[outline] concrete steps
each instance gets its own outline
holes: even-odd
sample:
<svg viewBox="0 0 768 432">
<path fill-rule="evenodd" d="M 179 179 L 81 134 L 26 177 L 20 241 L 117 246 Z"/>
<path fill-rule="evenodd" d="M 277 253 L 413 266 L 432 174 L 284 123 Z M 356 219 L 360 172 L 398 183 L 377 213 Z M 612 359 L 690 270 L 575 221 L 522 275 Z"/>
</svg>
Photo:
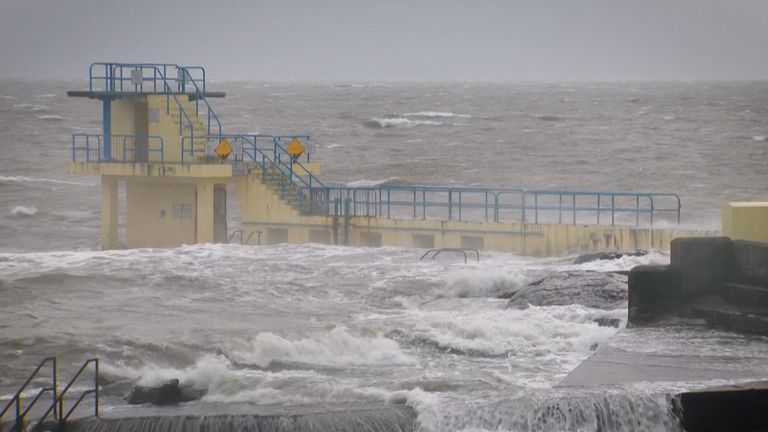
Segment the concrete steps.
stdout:
<svg viewBox="0 0 768 432">
<path fill-rule="evenodd" d="M 724 297 L 733 303 L 747 305 L 768 305 L 768 287 L 740 283 L 726 282 L 721 285 L 720 290 Z"/>
<path fill-rule="evenodd" d="M 768 335 L 768 287 L 734 282 L 724 282 L 719 285 L 716 293 L 702 297 L 691 306 L 691 312 L 696 316 L 705 320 L 708 324 L 734 331 L 764 335 Z"/>
</svg>

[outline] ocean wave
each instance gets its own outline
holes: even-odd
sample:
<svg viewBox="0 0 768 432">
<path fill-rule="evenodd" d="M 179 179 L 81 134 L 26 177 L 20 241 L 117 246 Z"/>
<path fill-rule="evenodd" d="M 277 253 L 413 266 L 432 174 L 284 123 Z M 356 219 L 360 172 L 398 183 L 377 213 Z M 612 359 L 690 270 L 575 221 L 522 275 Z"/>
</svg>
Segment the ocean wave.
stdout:
<svg viewBox="0 0 768 432">
<path fill-rule="evenodd" d="M 361 188 L 376 187 L 386 185 L 402 184 L 402 180 L 398 177 L 391 177 L 387 179 L 374 180 L 370 180 L 364 179 L 353 181 L 346 183 L 347 187 L 357 188 Z"/>
<path fill-rule="evenodd" d="M 11 100 L 19 99 L 17 97 L 8 95 L 0 95 L 0 99 Z"/>
<path fill-rule="evenodd" d="M 208 354 L 201 357 L 195 363 L 185 367 L 173 367 L 150 364 L 134 367 L 102 361 L 102 373 L 116 381 L 126 379 L 130 380 L 141 386 L 155 386 L 177 378 L 181 384 L 205 391 L 204 402 L 228 403 L 249 403 L 261 405 L 324 403 L 330 402 L 339 403 L 382 402 L 407 405 L 415 409 L 418 414 L 423 413 L 422 421 L 431 425 L 436 424 L 437 398 L 419 389 L 393 391 L 370 386 L 366 382 L 340 377 L 333 378 L 315 370 L 293 370 L 271 371 L 238 368 L 225 356 Z"/>
<path fill-rule="evenodd" d="M 456 297 L 460 298 L 473 297 L 487 297 L 492 296 L 498 293 L 517 289 L 523 286 L 526 279 L 522 272 L 512 273 L 502 270 L 482 269 L 480 270 L 461 270 L 448 276 L 448 283 L 444 292 L 439 294 L 442 297 Z"/>
<path fill-rule="evenodd" d="M 25 103 L 23 104 L 19 104 L 13 105 L 13 108 L 16 109 L 31 112 L 46 112 L 50 110 L 50 108 L 44 105 L 40 105 L 30 104 Z"/>
<path fill-rule="evenodd" d="M 57 97 L 58 95 L 54 93 L 50 93 L 48 94 L 44 94 L 36 95 L 35 98 L 50 98 Z"/>
<path fill-rule="evenodd" d="M 16 206 L 11 210 L 10 215 L 13 217 L 17 218 L 30 217 L 35 215 L 38 211 L 36 207 L 32 206 Z"/>
<path fill-rule="evenodd" d="M 414 363 L 413 359 L 402 352 L 397 342 L 380 335 L 353 335 L 345 327 L 337 327 L 329 332 L 316 334 L 309 337 L 291 340 L 274 334 L 270 332 L 260 333 L 252 340 L 240 347 L 235 348 L 231 353 L 231 358 L 239 363 L 255 365 L 259 367 L 266 367 L 274 363 L 286 363 L 312 365 L 330 367 Z"/>
<path fill-rule="evenodd" d="M 27 182 L 34 183 L 48 183 L 61 184 L 83 186 L 96 186 L 92 184 L 75 182 L 54 179 L 44 178 L 37 178 L 22 176 L 0 176 L 0 183 L 23 183 Z"/>
<path fill-rule="evenodd" d="M 616 328 L 599 326 L 595 320 L 602 318 L 617 318 L 623 321 L 626 317 L 626 310 L 603 311 L 578 305 L 531 307 L 523 310 L 497 309 L 468 313 L 461 311 L 433 311 L 423 312 L 422 321 L 410 336 L 412 343 L 432 345 L 443 351 L 461 353 L 474 356 L 503 357 L 526 359 L 556 355 L 565 371 L 575 366 L 600 344 L 606 341 L 617 332 Z"/>
<path fill-rule="evenodd" d="M 410 128 L 423 125 L 436 126 L 444 124 L 441 122 L 430 120 L 413 120 L 401 117 L 393 117 L 391 118 L 373 118 L 365 122 L 365 125 L 372 128 Z"/>
<path fill-rule="evenodd" d="M 752 136 L 752 140 L 756 142 L 761 142 L 766 141 L 767 138 L 768 140 L 768 137 L 760 135 L 756 136 Z"/>
<path fill-rule="evenodd" d="M 329 144 L 325 146 L 328 149 L 342 148 L 346 147 L 342 144 L 338 144 L 334 143 L 333 144 Z"/>
<path fill-rule="evenodd" d="M 471 118 L 471 115 L 463 114 L 457 114 L 450 112 L 426 111 L 418 111 L 420 112 L 408 113 L 403 114 L 403 116 L 410 117 L 416 117 L 439 118 Z"/>
<path fill-rule="evenodd" d="M 608 260 L 597 260 L 579 264 L 565 264 L 557 267 L 557 271 L 581 270 L 603 272 L 630 271 L 634 266 L 645 265 L 665 265 L 670 263 L 670 257 L 668 252 L 660 251 L 651 251 L 646 254 L 638 256 L 626 255 L 616 259 Z"/>
<path fill-rule="evenodd" d="M 51 121 L 59 121 L 68 120 L 68 119 L 62 116 L 58 115 L 40 115 L 36 117 L 40 120 Z"/>
</svg>

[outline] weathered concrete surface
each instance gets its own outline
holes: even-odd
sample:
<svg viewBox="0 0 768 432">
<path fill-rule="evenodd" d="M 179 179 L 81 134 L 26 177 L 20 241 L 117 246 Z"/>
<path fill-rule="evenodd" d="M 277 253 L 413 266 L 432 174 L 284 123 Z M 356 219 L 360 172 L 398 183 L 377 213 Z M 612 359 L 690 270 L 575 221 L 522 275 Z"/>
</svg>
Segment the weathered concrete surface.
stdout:
<svg viewBox="0 0 768 432">
<path fill-rule="evenodd" d="M 768 243 L 764 243 L 747 241 L 733 241 L 734 269 L 734 276 L 736 281 L 743 282 L 750 284 L 760 285 L 768 287 Z"/>
<path fill-rule="evenodd" d="M 247 414 L 225 415 L 180 415 L 114 418 L 96 418 L 78 419 L 67 423 L 67 432 L 127 432 L 172 431 L 201 432 L 211 431 L 228 432 L 253 431 L 268 432 L 319 431 L 354 432 L 362 430 L 373 432 L 409 432 L 415 429 L 415 415 L 412 409 L 403 405 L 382 405 L 378 407 L 352 407 L 340 410 L 331 409 L 324 411 L 312 411 L 295 407 L 290 414 L 267 414 L 251 415 Z"/>
<path fill-rule="evenodd" d="M 698 237 L 696 238 L 677 238 L 671 241 L 670 265 L 678 267 L 681 275 L 681 288 L 683 294 L 706 291 L 714 291 L 720 283 L 726 281 L 732 265 L 733 243 L 729 237 Z"/>
<path fill-rule="evenodd" d="M 678 304 L 682 293 L 681 277 L 679 269 L 675 266 L 649 265 L 635 266 L 630 272 L 628 278 L 628 283 L 631 288 L 629 292 L 628 320 L 631 324 L 635 324 L 651 320 L 670 310 Z"/>
<path fill-rule="evenodd" d="M 635 382 L 704 382 L 714 380 L 757 380 L 768 376 L 768 344 L 764 338 L 715 330 L 700 326 L 674 324 L 667 327 L 626 328 L 618 333 L 569 374 L 559 385 L 584 387 L 595 386 L 609 386 Z"/>
<path fill-rule="evenodd" d="M 728 431 L 732 432 L 761 431 L 768 430 L 768 381 L 758 381 L 734 385 L 712 387 L 701 390 L 687 392 L 680 394 L 680 404 L 682 416 L 682 424 L 687 432 L 711 432 Z"/>
</svg>

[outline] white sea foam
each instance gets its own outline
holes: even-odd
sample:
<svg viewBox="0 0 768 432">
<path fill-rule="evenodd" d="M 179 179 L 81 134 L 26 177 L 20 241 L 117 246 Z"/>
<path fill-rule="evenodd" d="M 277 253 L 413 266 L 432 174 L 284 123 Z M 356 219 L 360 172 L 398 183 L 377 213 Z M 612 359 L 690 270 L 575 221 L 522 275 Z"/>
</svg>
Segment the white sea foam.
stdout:
<svg viewBox="0 0 768 432">
<path fill-rule="evenodd" d="M 36 117 L 40 120 L 51 121 L 60 121 L 67 120 L 66 118 L 59 115 L 40 115 Z"/>
<path fill-rule="evenodd" d="M 511 273 L 501 269 L 483 269 L 479 270 L 460 270 L 454 273 L 448 274 L 448 283 L 444 292 L 439 294 L 448 297 L 488 297 L 503 291 L 512 290 L 521 287 L 524 283 L 526 279 L 522 272 L 517 272 Z"/>
<path fill-rule="evenodd" d="M 386 128 L 408 128 L 425 125 L 436 126 L 442 125 L 443 123 L 431 120 L 415 120 L 399 117 L 395 117 L 391 118 L 374 118 L 369 121 L 369 124 L 377 127 Z"/>
<path fill-rule="evenodd" d="M 344 148 L 345 146 L 341 144 L 340 144 L 332 143 L 334 144 L 329 144 L 325 146 L 327 149 Z"/>
<path fill-rule="evenodd" d="M 49 93 L 51 94 L 42 94 L 34 96 L 37 98 L 50 98 L 57 97 L 58 95 L 54 93 Z"/>
<path fill-rule="evenodd" d="M 564 372 L 575 366 L 578 362 L 591 352 L 595 345 L 606 341 L 618 331 L 617 328 L 601 327 L 593 321 L 600 317 L 607 317 L 623 319 L 626 315 L 626 310 L 606 311 L 588 308 L 578 305 L 567 306 L 531 307 L 523 310 L 507 309 L 493 309 L 482 311 L 436 311 L 424 312 L 422 320 L 416 328 L 416 335 L 432 341 L 441 347 L 462 352 L 473 352 L 491 356 L 512 355 L 521 359 L 540 358 L 544 356 L 554 356 L 566 365 Z"/>
<path fill-rule="evenodd" d="M 20 110 L 32 112 L 44 112 L 49 111 L 50 108 L 46 106 L 42 105 L 29 104 L 23 103 L 25 104 L 17 104 L 12 107 L 19 110 Z"/>
<path fill-rule="evenodd" d="M 767 138 L 768 140 L 768 137 L 760 135 L 756 136 L 752 136 L 752 140 L 757 142 L 761 142 L 766 141 Z"/>
<path fill-rule="evenodd" d="M 238 362 L 256 365 L 260 367 L 266 367 L 275 362 L 304 364 L 330 367 L 387 364 L 406 364 L 415 362 L 412 358 L 403 353 L 397 342 L 380 335 L 353 335 L 345 327 L 337 327 L 329 332 L 315 334 L 308 337 L 288 339 L 269 332 L 259 334 L 252 340 L 239 347 L 235 347 L 230 355 Z"/>
<path fill-rule="evenodd" d="M 399 177 L 391 177 L 387 179 L 373 180 L 362 179 L 346 183 L 347 188 L 348 187 L 362 188 L 369 187 L 374 187 L 389 183 L 390 182 L 399 180 Z"/>
<path fill-rule="evenodd" d="M 11 100 L 19 99 L 17 97 L 8 95 L 0 95 L 0 99 Z"/>
<path fill-rule="evenodd" d="M 597 260 L 588 262 L 581 264 L 564 264 L 557 267 L 558 271 L 579 270 L 583 270 L 604 272 L 621 271 L 627 271 L 638 265 L 662 265 L 669 264 L 670 260 L 669 253 L 664 251 L 651 251 L 644 255 L 638 256 L 625 255 L 617 259 L 609 260 Z"/>
<path fill-rule="evenodd" d="M 0 176 L 0 183 L 24 183 L 28 182 L 33 183 L 50 183 L 71 185 L 84 186 L 96 186 L 93 184 L 83 183 L 67 181 L 45 178 L 37 178 L 22 176 Z"/>
<path fill-rule="evenodd" d="M 471 115 L 463 114 L 457 114 L 450 112 L 426 111 L 418 111 L 420 112 L 408 113 L 403 114 L 404 116 L 409 117 L 413 117 L 444 118 L 471 118 Z"/>
<path fill-rule="evenodd" d="M 20 218 L 25 217 L 30 217 L 35 215 L 38 211 L 36 207 L 32 206 L 17 206 L 12 209 L 10 213 L 12 217 Z"/>
</svg>

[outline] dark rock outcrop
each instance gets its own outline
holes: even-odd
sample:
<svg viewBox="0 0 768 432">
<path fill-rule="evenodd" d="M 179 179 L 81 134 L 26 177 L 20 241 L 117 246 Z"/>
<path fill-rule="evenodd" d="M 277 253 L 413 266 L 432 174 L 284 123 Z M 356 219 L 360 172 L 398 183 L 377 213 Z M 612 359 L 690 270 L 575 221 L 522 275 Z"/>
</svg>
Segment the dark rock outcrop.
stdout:
<svg viewBox="0 0 768 432">
<path fill-rule="evenodd" d="M 617 274 L 585 271 L 571 271 L 553 274 L 531 283 L 517 292 L 509 299 L 508 307 L 522 309 L 531 306 L 544 306 L 578 304 L 589 307 L 604 309 L 614 309 L 623 305 L 627 300 L 627 294 L 626 277 Z"/>
<path fill-rule="evenodd" d="M 574 260 L 573 264 L 581 264 L 589 262 L 604 260 L 612 260 L 621 258 L 625 256 L 643 256 L 647 254 L 647 251 L 624 252 L 617 252 L 600 252 L 589 254 L 580 255 Z"/>
<path fill-rule="evenodd" d="M 187 402 L 199 399 L 205 395 L 206 391 L 194 388 L 190 386 L 181 386 L 178 379 L 172 379 L 168 382 L 154 387 L 137 386 L 133 387 L 126 399 L 131 404 L 151 404 L 161 406 L 173 405 L 184 402 Z"/>
</svg>

